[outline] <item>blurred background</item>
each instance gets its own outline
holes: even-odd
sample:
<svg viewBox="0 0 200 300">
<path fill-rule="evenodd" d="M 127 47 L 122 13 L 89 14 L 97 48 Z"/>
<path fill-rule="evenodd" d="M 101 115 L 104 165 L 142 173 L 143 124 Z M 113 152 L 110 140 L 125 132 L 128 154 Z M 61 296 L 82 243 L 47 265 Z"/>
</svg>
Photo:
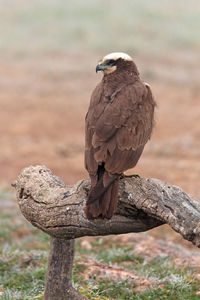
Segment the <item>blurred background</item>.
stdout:
<svg viewBox="0 0 200 300">
<path fill-rule="evenodd" d="M 21 242 L 22 249 L 49 249 L 41 243 L 40 234 L 25 222 L 17 208 L 15 195 L 9 184 L 16 179 L 21 169 L 29 165 L 44 164 L 68 184 L 73 184 L 78 180 L 89 177 L 84 168 L 84 120 L 92 91 L 103 75 L 95 73 L 96 64 L 106 54 L 116 51 L 122 51 L 131 55 L 139 68 L 142 79 L 150 84 L 157 104 L 156 115 L 156 123 L 151 140 L 146 146 L 145 150 L 136 168 L 127 172 L 137 174 L 143 177 L 155 177 L 181 187 L 187 192 L 198 198 L 200 197 L 200 69 L 200 0 L 183 1 L 179 0 L 149 0 L 79 0 L 73 1 L 51 0 L 46 1 L 38 0 L 31 1 L 23 0 L 0 0 L 0 154 L 0 242 L 3 249 L 15 241 L 18 249 Z M 123 246 L 127 243 L 141 242 L 142 251 L 152 245 L 147 254 L 163 255 L 163 249 L 157 241 L 162 238 L 172 242 L 177 241 L 192 249 L 192 244 L 183 241 L 181 237 L 165 226 L 149 232 L 151 237 L 147 234 L 119 236 L 120 242 Z M 91 239 L 80 244 L 91 252 Z M 33 296 L 43 289 L 43 280 L 42 287 L 30 292 Z M 97 240 L 96 246 L 106 245 L 101 240 Z M 30 299 L 20 296 L 16 299 Z M 187 256 L 189 262 L 191 252 Z M 23 261 L 23 251 L 20 257 Z M 156 249 L 157 253 L 152 252 Z"/>
<path fill-rule="evenodd" d="M 156 124 L 152 138 L 135 170 L 130 172 L 138 173 L 142 176 L 155 177 L 180 186 L 197 197 L 200 197 L 200 183 L 199 179 L 200 169 L 200 83 L 200 4 L 198 0 L 193 0 L 188 3 L 182 0 L 172 1 L 124 0 L 87 0 L 65 1 L 51 0 L 47 1 L 1 0 L 0 23 L 0 49 L 1 53 L 0 96 L 0 182 L 8 184 L 15 179 L 22 168 L 31 164 L 44 164 L 50 168 L 69 185 L 88 175 L 84 169 L 84 119 L 89 103 L 91 92 L 101 79 L 101 74 L 95 74 L 95 67 L 99 59 L 109 52 L 118 51 L 126 52 L 133 57 L 140 71 L 142 79 L 151 85 L 158 106 L 156 112 Z"/>
<path fill-rule="evenodd" d="M 39 0 L 30 1 L 20 0 L 0 0 L 1 7 L 0 14 L 0 66 L 0 184 L 9 186 L 17 177 L 20 170 L 28 165 L 45 164 L 68 184 L 74 184 L 77 180 L 89 177 L 84 168 L 84 120 L 92 91 L 103 75 L 95 73 L 95 67 L 99 59 L 108 53 L 115 51 L 125 51 L 133 57 L 140 71 L 142 79 L 150 84 L 157 103 L 156 116 L 156 123 L 151 141 L 147 144 L 143 155 L 135 169 L 128 172 L 139 174 L 143 177 L 154 177 L 180 186 L 196 197 L 200 197 L 200 183 L 199 179 L 200 169 L 200 59 L 200 4 L 198 0 L 191 0 L 189 4 L 182 0 L 172 1 L 124 0 L 88 0 L 64 1 L 50 0 L 46 2 Z"/>
</svg>

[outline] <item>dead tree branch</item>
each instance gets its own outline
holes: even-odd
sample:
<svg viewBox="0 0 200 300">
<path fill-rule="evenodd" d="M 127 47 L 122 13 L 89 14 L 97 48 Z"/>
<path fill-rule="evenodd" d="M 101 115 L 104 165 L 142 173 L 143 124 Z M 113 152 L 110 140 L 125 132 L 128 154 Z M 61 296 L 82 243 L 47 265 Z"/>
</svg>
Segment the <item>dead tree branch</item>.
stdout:
<svg viewBox="0 0 200 300">
<path fill-rule="evenodd" d="M 160 181 L 156 179 L 130 178 L 126 177 L 120 180 L 118 206 L 117 212 L 111 220 L 97 220 L 91 221 L 87 220 L 84 213 L 84 209 L 88 191 L 90 186 L 90 180 L 83 180 L 72 186 L 67 186 L 57 177 L 53 175 L 51 171 L 44 166 L 30 167 L 23 169 L 15 184 L 19 206 L 25 218 L 35 226 L 47 233 L 52 237 L 51 242 L 51 249 L 47 274 L 47 281 L 45 295 L 45 300 L 64 299 L 83 299 L 72 287 L 70 279 L 73 260 L 73 239 L 83 236 L 90 236 L 116 234 L 146 231 L 166 223 L 179 233 L 186 239 L 190 241 L 198 247 L 200 247 L 200 202 L 196 199 L 189 195 L 180 188 Z M 66 261 L 63 253 L 67 253 L 68 263 L 63 268 L 61 273 L 60 268 L 58 261 L 55 265 L 55 253 L 61 252 L 59 262 Z M 65 290 L 65 294 L 70 291 L 71 296 L 67 298 L 60 294 L 60 298 L 58 298 L 58 290 Z M 63 276 L 55 282 L 52 278 L 59 274 Z M 57 292 L 51 292 L 56 286 Z"/>
<path fill-rule="evenodd" d="M 120 183 L 118 209 L 114 217 L 110 220 L 100 220 L 90 221 L 86 219 L 84 212 L 85 203 L 90 184 L 89 180 L 83 180 L 72 186 L 67 186 L 57 177 L 53 175 L 51 171 L 44 166 L 30 167 L 23 169 L 16 183 L 18 203 L 22 212 L 26 219 L 34 225 L 52 236 L 60 238 L 71 239 L 83 236 L 90 236 L 116 234 L 145 231 L 165 223 L 169 224 L 173 229 L 181 234 L 186 239 L 190 241 L 200 248 L 200 202 L 185 192 L 180 188 L 160 181 L 156 179 L 130 178 L 123 178 Z"/>
</svg>

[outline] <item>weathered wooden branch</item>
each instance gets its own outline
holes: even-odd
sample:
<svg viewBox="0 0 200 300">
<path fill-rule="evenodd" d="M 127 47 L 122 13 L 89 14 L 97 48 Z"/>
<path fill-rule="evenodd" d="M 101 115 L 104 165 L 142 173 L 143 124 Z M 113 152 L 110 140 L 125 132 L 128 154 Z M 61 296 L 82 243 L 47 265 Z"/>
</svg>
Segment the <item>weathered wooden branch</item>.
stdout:
<svg viewBox="0 0 200 300">
<path fill-rule="evenodd" d="M 74 254 L 74 240 L 70 240 L 51 237 L 49 258 L 48 263 L 48 267 L 46 277 L 46 285 L 44 297 L 45 299 L 52 300 L 56 299 L 61 300 L 67 299 L 72 300 L 80 300 L 84 298 L 72 287 L 71 280 L 71 276 L 73 264 Z"/>
<path fill-rule="evenodd" d="M 165 223 L 169 224 L 174 230 L 178 232 L 186 239 L 190 241 L 198 247 L 200 247 L 200 202 L 186 193 L 180 188 L 160 181 L 156 179 L 147 179 L 131 177 L 126 177 L 120 180 L 119 193 L 118 208 L 116 213 L 111 220 L 97 220 L 91 221 L 87 220 L 84 213 L 84 209 L 88 191 L 90 186 L 90 180 L 83 180 L 72 186 L 67 186 L 57 177 L 53 175 L 51 171 L 44 166 L 31 167 L 23 169 L 15 184 L 19 206 L 25 218 L 35 226 L 47 233 L 51 236 L 51 247 L 45 294 L 45 299 L 51 300 L 58 299 L 84 299 L 71 287 L 71 270 L 73 262 L 73 239 L 83 236 L 90 236 L 116 234 L 146 231 L 150 229 L 161 225 Z"/>
</svg>

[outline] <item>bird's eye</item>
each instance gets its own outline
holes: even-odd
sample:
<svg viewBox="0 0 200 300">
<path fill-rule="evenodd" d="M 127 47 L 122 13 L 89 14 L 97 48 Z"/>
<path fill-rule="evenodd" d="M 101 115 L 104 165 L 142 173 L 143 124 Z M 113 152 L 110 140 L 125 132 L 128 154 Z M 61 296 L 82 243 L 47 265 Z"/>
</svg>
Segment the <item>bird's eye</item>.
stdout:
<svg viewBox="0 0 200 300">
<path fill-rule="evenodd" d="M 109 60 L 108 61 L 109 66 L 110 65 L 113 65 L 117 62 L 115 60 L 111 59 Z"/>
</svg>

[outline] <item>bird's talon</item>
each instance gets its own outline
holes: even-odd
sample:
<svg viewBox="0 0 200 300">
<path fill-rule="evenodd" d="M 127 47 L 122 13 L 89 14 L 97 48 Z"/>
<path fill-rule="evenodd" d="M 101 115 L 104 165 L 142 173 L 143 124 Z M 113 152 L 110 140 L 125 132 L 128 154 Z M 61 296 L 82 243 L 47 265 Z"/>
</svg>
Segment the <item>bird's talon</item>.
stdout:
<svg viewBox="0 0 200 300">
<path fill-rule="evenodd" d="M 123 174 L 123 176 L 119 178 L 122 178 L 120 179 L 125 178 L 134 178 L 132 177 L 137 178 L 141 178 L 138 174 L 134 174 L 128 175 Z"/>
</svg>

